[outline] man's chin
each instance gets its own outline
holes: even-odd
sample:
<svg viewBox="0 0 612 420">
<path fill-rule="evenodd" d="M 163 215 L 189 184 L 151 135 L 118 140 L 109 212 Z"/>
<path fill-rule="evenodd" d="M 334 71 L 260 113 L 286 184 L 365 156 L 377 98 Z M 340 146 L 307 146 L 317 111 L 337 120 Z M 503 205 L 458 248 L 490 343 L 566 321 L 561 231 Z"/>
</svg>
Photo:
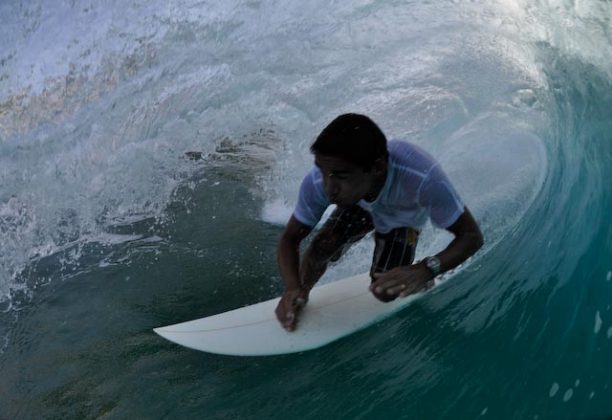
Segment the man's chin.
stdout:
<svg viewBox="0 0 612 420">
<path fill-rule="evenodd" d="M 347 209 L 354 206 L 356 203 L 339 202 L 335 202 L 332 204 L 335 204 L 338 208 L 343 209 Z"/>
</svg>

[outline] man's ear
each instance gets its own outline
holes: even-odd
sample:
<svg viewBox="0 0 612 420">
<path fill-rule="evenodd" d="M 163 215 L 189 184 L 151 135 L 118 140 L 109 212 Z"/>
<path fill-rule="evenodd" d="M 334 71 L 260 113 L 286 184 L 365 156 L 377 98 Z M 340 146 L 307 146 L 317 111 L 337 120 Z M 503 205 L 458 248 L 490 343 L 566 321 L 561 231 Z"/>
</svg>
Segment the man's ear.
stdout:
<svg viewBox="0 0 612 420">
<path fill-rule="evenodd" d="M 377 159 L 374 162 L 373 169 L 376 174 L 381 174 L 385 172 L 387 168 L 387 159 L 382 157 Z"/>
</svg>

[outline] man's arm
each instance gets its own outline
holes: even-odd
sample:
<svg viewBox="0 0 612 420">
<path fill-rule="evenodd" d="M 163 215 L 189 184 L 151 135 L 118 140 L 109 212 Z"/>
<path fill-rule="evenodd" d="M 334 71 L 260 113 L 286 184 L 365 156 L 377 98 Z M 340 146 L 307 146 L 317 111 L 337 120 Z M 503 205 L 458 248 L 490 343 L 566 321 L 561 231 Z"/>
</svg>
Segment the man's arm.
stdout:
<svg viewBox="0 0 612 420">
<path fill-rule="evenodd" d="M 454 268 L 463 262 L 478 251 L 484 243 L 483 237 L 479 227 L 471 213 L 466 207 L 463 213 L 447 230 L 451 232 L 455 237 L 447 247 L 442 251 L 434 256 L 440 260 L 441 269 L 441 273 L 445 272 Z"/>
<path fill-rule="evenodd" d="M 302 241 L 312 230 L 312 228 L 300 222 L 292 215 L 278 243 L 277 256 L 278 265 L 284 286 L 284 291 L 280 301 L 276 309 L 276 315 L 283 327 L 289 331 L 295 330 L 298 315 L 301 309 L 307 302 L 309 290 L 302 288 L 299 275 L 300 259 L 299 247 Z"/>
<path fill-rule="evenodd" d="M 448 229 L 455 237 L 445 249 L 436 255 L 440 262 L 440 273 L 453 269 L 474 254 L 484 243 L 483 237 L 479 227 L 467 207 L 461 215 Z M 430 282 L 434 276 L 422 261 L 414 265 L 399 267 L 384 273 L 374 275 L 375 280 L 369 289 L 376 295 L 399 296 L 404 297 L 428 288 Z"/>
</svg>

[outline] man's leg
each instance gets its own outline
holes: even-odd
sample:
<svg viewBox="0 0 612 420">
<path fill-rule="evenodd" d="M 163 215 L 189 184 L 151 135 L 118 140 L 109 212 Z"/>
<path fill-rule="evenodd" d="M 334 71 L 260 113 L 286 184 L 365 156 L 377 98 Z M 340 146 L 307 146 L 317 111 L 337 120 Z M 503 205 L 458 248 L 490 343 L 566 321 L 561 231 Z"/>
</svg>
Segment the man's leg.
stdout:
<svg viewBox="0 0 612 420">
<path fill-rule="evenodd" d="M 330 261 L 337 261 L 344 252 L 354 243 L 374 229 L 371 217 L 368 212 L 357 206 L 346 209 L 336 209 L 313 239 L 310 245 L 304 254 L 300 268 L 300 278 L 303 286 L 309 289 L 313 287 L 324 273 Z"/>
<path fill-rule="evenodd" d="M 374 273 L 382 273 L 397 267 L 411 265 L 414 259 L 416 247 L 418 240 L 419 232 L 411 228 L 396 228 L 385 234 L 376 232 L 375 237 L 376 244 L 370 274 L 372 278 Z M 377 295 L 377 298 L 386 302 L 394 300 L 396 296 L 381 296 Z"/>
</svg>

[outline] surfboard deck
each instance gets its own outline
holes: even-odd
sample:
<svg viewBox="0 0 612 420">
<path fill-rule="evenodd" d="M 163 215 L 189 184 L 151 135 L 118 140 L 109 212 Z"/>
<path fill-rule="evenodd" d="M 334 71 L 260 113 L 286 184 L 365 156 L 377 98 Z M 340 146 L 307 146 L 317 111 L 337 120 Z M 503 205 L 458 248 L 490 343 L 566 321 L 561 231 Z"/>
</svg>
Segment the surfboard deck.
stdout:
<svg viewBox="0 0 612 420">
<path fill-rule="evenodd" d="M 288 332 L 281 327 L 274 312 L 280 298 L 276 298 L 255 304 L 208 317 L 154 329 L 157 334 L 175 343 L 197 350 L 225 355 L 246 356 L 263 356 L 285 354 L 316 349 L 364 328 L 391 315 L 414 301 L 420 294 L 410 296 L 387 303 L 380 302 L 369 292 L 370 276 L 365 273 L 316 287 L 311 290 L 309 301 L 301 314 L 296 331 Z"/>
</svg>

